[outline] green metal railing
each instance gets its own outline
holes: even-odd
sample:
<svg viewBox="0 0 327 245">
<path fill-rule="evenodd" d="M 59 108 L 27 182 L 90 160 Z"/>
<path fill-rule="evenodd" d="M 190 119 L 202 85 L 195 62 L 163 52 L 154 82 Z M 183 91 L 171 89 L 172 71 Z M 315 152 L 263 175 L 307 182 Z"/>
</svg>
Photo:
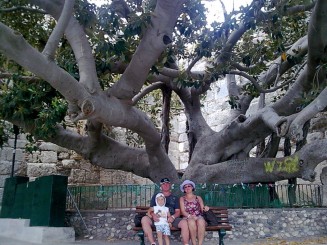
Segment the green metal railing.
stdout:
<svg viewBox="0 0 327 245">
<path fill-rule="evenodd" d="M 198 184 L 195 193 L 203 198 L 206 205 L 211 206 L 222 206 L 230 208 L 271 208 L 294 207 L 322 207 L 322 186 L 313 184 L 284 185 L 240 184 L 235 185 L 213 184 Z M 158 185 L 114 185 L 110 186 L 68 186 L 70 195 L 67 196 L 67 209 L 76 209 L 75 204 L 79 210 L 103 210 L 119 208 L 133 208 L 140 205 L 148 206 L 153 194 L 159 191 Z M 182 194 L 179 189 L 179 185 L 173 185 L 172 192 L 180 197 Z"/>
<path fill-rule="evenodd" d="M 111 186 L 72 186 L 68 187 L 71 195 L 67 196 L 67 209 L 74 209 L 74 201 L 80 210 L 103 210 L 117 208 L 130 208 L 135 207 L 139 205 L 149 205 L 149 201 L 151 197 L 155 192 L 156 185 L 113 185 Z"/>
</svg>

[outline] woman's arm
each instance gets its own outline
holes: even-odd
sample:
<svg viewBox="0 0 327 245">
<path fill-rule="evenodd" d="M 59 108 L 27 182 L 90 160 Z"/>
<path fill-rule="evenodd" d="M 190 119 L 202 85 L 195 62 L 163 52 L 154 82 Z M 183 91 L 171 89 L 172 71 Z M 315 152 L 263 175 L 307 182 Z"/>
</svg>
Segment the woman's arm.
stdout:
<svg viewBox="0 0 327 245">
<path fill-rule="evenodd" d="M 198 195 L 199 205 L 200 203 L 201 212 L 204 211 L 208 211 L 209 209 L 209 207 L 204 205 L 203 199 L 199 196 Z"/>
<path fill-rule="evenodd" d="M 180 208 L 182 216 L 187 217 L 190 215 L 185 211 L 184 201 L 184 197 L 180 197 L 179 201 L 180 205 Z"/>
</svg>

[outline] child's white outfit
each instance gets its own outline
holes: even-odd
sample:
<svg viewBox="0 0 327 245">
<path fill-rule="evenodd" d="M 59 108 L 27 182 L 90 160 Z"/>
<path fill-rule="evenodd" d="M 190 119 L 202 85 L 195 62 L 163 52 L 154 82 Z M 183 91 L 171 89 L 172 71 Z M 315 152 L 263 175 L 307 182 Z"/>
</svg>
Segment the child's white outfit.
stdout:
<svg viewBox="0 0 327 245">
<path fill-rule="evenodd" d="M 158 215 L 159 216 L 159 220 L 158 222 L 154 222 L 155 228 L 156 226 L 156 231 L 162 232 L 163 235 L 167 235 L 169 236 L 171 235 L 170 228 L 168 222 L 168 216 L 169 208 L 164 206 L 159 206 L 157 202 L 157 198 L 160 196 L 164 196 L 163 195 L 162 193 L 158 193 L 156 196 L 156 206 L 153 207 L 154 211 L 154 213 Z"/>
</svg>

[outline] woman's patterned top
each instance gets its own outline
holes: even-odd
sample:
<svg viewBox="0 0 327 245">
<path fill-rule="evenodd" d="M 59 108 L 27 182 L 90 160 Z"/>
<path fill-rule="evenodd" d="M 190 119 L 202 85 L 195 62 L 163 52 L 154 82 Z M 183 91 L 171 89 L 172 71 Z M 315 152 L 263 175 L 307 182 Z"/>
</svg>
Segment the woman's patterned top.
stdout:
<svg viewBox="0 0 327 245">
<path fill-rule="evenodd" d="M 184 203 L 185 211 L 191 215 L 195 215 L 198 216 L 202 215 L 202 212 L 199 201 L 197 197 L 193 200 L 192 201 L 188 201 L 184 196 Z"/>
</svg>

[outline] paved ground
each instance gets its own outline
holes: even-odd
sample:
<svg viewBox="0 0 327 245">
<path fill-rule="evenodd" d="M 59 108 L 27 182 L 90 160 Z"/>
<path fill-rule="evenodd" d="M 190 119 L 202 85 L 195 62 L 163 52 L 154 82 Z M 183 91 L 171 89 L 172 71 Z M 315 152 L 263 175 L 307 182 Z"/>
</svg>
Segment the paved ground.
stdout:
<svg viewBox="0 0 327 245">
<path fill-rule="evenodd" d="M 225 245 L 319 245 L 317 244 L 323 245 L 327 245 L 327 236 L 325 237 L 312 237 L 297 239 L 290 239 L 286 240 L 278 239 L 253 240 L 233 241 L 225 241 Z M 109 241 L 87 240 L 80 240 L 70 243 L 43 243 L 42 245 L 110 245 L 135 245 L 139 244 L 138 241 Z M 20 241 L 10 238 L 0 237 L 0 245 L 41 245 L 35 243 L 30 243 L 26 241 Z M 217 243 L 209 242 L 205 242 L 204 245 L 212 245 Z M 181 243 L 171 242 L 171 245 L 181 245 Z"/>
</svg>

